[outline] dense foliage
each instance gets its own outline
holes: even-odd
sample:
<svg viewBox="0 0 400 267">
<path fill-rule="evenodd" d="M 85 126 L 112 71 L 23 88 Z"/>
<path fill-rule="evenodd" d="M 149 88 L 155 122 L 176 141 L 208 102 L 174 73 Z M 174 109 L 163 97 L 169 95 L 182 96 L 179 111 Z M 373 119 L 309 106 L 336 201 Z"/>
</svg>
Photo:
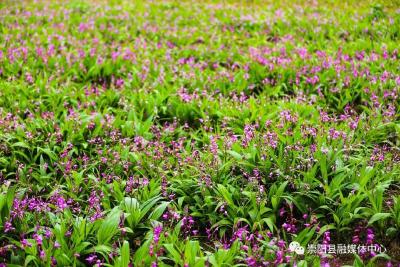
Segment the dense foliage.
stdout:
<svg viewBox="0 0 400 267">
<path fill-rule="evenodd" d="M 398 264 L 400 249 L 400 111 L 400 8 L 392 1 L 381 4 L 334 1 L 287 2 L 221 3 L 207 2 L 63 1 L 9 2 L 0 2 L 0 266 L 275 266 L 313 266 Z M 320 246 L 346 244 L 346 254 L 324 252 Z M 379 251 L 349 251 L 351 245 L 377 245 Z M 305 248 L 305 254 L 296 253 L 288 245 L 295 240 Z"/>
</svg>

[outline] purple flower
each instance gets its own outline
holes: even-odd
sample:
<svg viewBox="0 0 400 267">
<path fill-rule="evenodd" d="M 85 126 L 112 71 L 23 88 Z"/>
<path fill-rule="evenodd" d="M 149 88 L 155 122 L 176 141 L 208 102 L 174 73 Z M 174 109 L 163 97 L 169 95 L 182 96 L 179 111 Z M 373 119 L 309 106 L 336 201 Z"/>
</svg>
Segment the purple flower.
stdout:
<svg viewBox="0 0 400 267">
<path fill-rule="evenodd" d="M 45 232 L 45 237 L 48 239 L 50 239 L 52 235 L 52 233 L 48 228 Z"/>
<path fill-rule="evenodd" d="M 54 248 L 58 249 L 59 248 L 62 246 L 56 241 L 54 243 Z"/>
<path fill-rule="evenodd" d="M 33 237 L 39 246 L 41 246 L 43 242 L 43 238 L 42 235 L 36 234 L 36 232 L 33 236 Z"/>
<path fill-rule="evenodd" d="M 33 244 L 29 243 L 27 239 L 23 239 L 21 242 L 21 244 L 22 248 L 31 247 L 32 245 Z"/>
<path fill-rule="evenodd" d="M 153 235 L 153 240 L 155 244 L 158 244 L 161 232 L 162 232 L 163 228 L 161 224 L 159 225 L 158 225 L 154 228 L 153 233 L 154 237 Z"/>
<path fill-rule="evenodd" d="M 97 260 L 97 256 L 96 254 L 92 254 L 86 258 L 86 261 L 90 264 L 94 264 Z"/>
<path fill-rule="evenodd" d="M 4 225 L 4 231 L 5 233 L 15 230 L 15 229 L 12 225 L 11 221 L 9 220 L 5 222 Z"/>
<path fill-rule="evenodd" d="M 257 261 L 252 257 L 248 257 L 247 259 L 246 257 L 246 262 L 247 266 L 253 267 L 257 266 Z"/>
<path fill-rule="evenodd" d="M 44 250 L 40 250 L 39 252 L 39 256 L 43 261 L 46 257 L 46 254 Z"/>
</svg>

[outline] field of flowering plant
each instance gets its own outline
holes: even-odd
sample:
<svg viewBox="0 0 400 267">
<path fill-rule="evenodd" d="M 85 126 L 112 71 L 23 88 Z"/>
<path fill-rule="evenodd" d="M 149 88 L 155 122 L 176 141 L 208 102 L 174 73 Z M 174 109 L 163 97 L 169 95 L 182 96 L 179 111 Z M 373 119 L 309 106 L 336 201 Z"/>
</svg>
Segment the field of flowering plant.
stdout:
<svg viewBox="0 0 400 267">
<path fill-rule="evenodd" d="M 400 258 L 400 3 L 396 1 L 224 1 L 98 1 L 0 1 L 0 266 L 175 266 L 190 267 L 213 266 L 398 266 Z"/>
</svg>

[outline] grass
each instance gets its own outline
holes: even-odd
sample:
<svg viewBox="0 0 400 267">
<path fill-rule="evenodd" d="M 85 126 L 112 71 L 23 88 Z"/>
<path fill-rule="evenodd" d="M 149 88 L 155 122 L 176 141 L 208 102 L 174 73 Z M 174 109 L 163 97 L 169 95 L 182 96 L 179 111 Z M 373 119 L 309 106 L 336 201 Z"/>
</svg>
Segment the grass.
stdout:
<svg viewBox="0 0 400 267">
<path fill-rule="evenodd" d="M 400 213 L 400 148 L 399 95 L 400 77 L 398 44 L 400 23 L 398 6 L 395 1 L 297 1 L 225 1 L 168 1 L 156 2 L 104 1 L 38 1 L 10 2 L 0 4 L 0 266 L 344 266 L 391 266 L 399 263 Z M 304 254 L 294 250 L 294 241 L 305 249 Z"/>
</svg>

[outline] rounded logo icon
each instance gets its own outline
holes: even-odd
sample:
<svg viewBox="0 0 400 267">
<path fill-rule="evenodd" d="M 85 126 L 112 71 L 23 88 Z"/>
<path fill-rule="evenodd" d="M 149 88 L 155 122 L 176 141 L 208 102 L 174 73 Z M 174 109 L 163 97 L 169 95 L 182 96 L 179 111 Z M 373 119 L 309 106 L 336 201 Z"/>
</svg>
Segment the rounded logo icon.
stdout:
<svg viewBox="0 0 400 267">
<path fill-rule="evenodd" d="M 305 250 L 304 247 L 300 246 L 295 249 L 296 254 L 300 255 L 304 255 Z"/>
<path fill-rule="evenodd" d="M 295 241 L 294 241 L 289 244 L 289 250 L 292 252 L 294 252 L 299 255 L 303 255 L 305 250 L 304 247 L 301 246 L 299 242 Z"/>
</svg>

